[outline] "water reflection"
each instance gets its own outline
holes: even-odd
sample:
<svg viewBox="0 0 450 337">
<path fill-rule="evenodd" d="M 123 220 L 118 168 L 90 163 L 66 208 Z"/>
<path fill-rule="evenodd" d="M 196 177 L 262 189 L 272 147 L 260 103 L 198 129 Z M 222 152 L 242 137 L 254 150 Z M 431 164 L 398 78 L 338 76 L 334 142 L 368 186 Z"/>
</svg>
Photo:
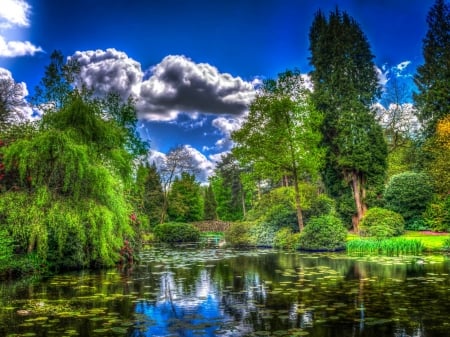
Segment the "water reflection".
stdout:
<svg viewBox="0 0 450 337">
<path fill-rule="evenodd" d="M 190 247 L 168 249 L 162 248 L 148 248 L 142 255 L 142 264 L 127 274 L 116 270 L 96 273 L 76 273 L 57 276 L 47 281 L 36 284 L 12 283 L 0 283 L 0 335 L 9 337 L 30 336 L 44 337 L 59 336 L 82 336 L 92 337 L 115 336 L 145 337 L 150 336 L 293 336 L 412 337 L 448 337 L 450 333 L 450 260 L 445 255 L 423 256 L 424 264 L 417 264 L 417 257 L 353 257 L 342 254 L 318 254 L 282 253 L 269 250 L 239 251 L 215 249 L 201 250 Z M 22 316 L 17 313 L 21 310 L 28 310 L 29 314 Z"/>
</svg>

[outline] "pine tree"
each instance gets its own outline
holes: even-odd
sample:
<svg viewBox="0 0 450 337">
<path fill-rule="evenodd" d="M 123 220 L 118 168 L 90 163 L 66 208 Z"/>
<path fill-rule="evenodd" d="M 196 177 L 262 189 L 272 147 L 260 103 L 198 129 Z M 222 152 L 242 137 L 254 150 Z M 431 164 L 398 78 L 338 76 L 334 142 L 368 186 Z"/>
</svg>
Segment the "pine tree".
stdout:
<svg viewBox="0 0 450 337">
<path fill-rule="evenodd" d="M 211 184 L 210 184 L 204 190 L 205 194 L 204 201 L 204 220 L 217 220 L 218 216 L 217 215 L 217 203 L 214 194 L 213 189 Z"/>
<path fill-rule="evenodd" d="M 370 47 L 366 37 L 357 23 L 348 14 L 337 9 L 327 19 L 321 12 L 317 13 L 310 30 L 310 47 L 311 55 L 310 62 L 314 69 L 310 74 L 314 85 L 313 100 L 316 106 L 324 115 L 322 128 L 323 144 L 327 150 L 325 168 L 323 172 L 323 179 L 329 193 L 340 201 L 340 209 L 348 208 L 348 199 L 350 192 L 355 204 L 350 211 L 354 230 L 358 231 L 358 224 L 367 209 L 368 193 L 376 194 L 381 189 L 385 176 L 387 151 L 381 128 L 376 122 L 371 106 L 380 93 L 377 76 Z"/>
<path fill-rule="evenodd" d="M 427 35 L 423 41 L 423 54 L 425 63 L 418 67 L 414 80 L 418 88 L 419 92 L 414 94 L 414 99 L 418 109 L 418 115 L 419 121 L 423 124 L 425 133 L 428 138 L 434 135 L 437 122 L 449 114 L 450 92 L 450 5 L 443 0 L 436 0 L 427 17 L 428 29 Z"/>
</svg>

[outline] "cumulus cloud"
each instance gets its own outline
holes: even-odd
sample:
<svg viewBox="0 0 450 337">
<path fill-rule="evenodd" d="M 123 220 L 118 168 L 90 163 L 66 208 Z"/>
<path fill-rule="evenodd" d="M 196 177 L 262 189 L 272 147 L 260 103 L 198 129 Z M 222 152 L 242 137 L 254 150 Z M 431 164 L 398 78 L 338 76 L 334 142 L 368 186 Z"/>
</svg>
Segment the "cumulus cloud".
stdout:
<svg viewBox="0 0 450 337">
<path fill-rule="evenodd" d="M 0 35 L 0 56 L 7 57 L 15 57 L 29 55 L 33 55 L 38 52 L 43 52 L 42 48 L 34 46 L 31 42 L 27 41 L 7 41 Z"/>
<path fill-rule="evenodd" d="M 14 27 L 29 27 L 30 23 L 28 18 L 31 8 L 31 6 L 26 2 L 22 0 L 2 0 L 2 4 L 0 8 L 0 57 L 15 57 L 29 55 L 33 55 L 38 52 L 43 52 L 42 48 L 35 45 L 28 41 L 8 41 L 5 36 L 5 31 Z"/>
<path fill-rule="evenodd" d="M 123 99 L 127 99 L 131 95 L 136 96 L 143 79 L 143 74 L 140 63 L 127 56 L 124 52 L 112 48 L 105 50 L 100 50 L 78 51 L 67 59 L 77 61 L 80 66 L 80 74 L 76 84 L 77 86 L 84 85 L 93 90 L 95 95 L 102 96 L 111 91 L 119 94 Z"/>
<path fill-rule="evenodd" d="M 140 117 L 150 120 L 172 120 L 179 112 L 192 113 L 230 114 L 237 115 L 244 113 L 255 96 L 254 86 L 250 83 L 226 73 L 220 73 L 217 68 L 205 63 L 196 63 L 184 56 L 176 55 L 171 55 L 166 57 L 157 65 L 152 68 L 150 77 L 142 83 L 139 98 L 138 106 Z"/>
<path fill-rule="evenodd" d="M 0 8 L 0 28 L 10 28 L 15 25 L 20 26 L 28 27 L 29 25 L 28 15 L 31 8 L 29 4 L 22 0 L 2 0 L 2 5 Z"/>
</svg>

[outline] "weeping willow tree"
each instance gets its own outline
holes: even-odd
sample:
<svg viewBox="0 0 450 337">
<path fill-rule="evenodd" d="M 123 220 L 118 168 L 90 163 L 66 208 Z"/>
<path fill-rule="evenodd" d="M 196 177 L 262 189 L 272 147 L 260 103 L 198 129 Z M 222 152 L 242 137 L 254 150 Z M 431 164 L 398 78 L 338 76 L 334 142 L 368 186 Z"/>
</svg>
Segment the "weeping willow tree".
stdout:
<svg viewBox="0 0 450 337">
<path fill-rule="evenodd" d="M 5 168 L 9 172 L 14 172 L 17 179 L 15 187 L 0 195 L 0 229 L 6 229 L 14 240 L 17 253 L 37 255 L 40 260 L 56 268 L 77 268 L 97 266 L 110 266 L 119 261 L 121 248 L 128 242 L 134 242 L 135 231 L 133 225 L 132 207 L 127 199 L 126 192 L 132 181 L 132 165 L 135 155 L 129 151 L 129 133 L 117 119 L 105 116 L 104 106 L 97 101 L 84 98 L 75 92 L 64 106 L 56 111 L 47 112 L 42 118 L 37 132 L 31 137 L 20 137 L 2 150 Z"/>
</svg>

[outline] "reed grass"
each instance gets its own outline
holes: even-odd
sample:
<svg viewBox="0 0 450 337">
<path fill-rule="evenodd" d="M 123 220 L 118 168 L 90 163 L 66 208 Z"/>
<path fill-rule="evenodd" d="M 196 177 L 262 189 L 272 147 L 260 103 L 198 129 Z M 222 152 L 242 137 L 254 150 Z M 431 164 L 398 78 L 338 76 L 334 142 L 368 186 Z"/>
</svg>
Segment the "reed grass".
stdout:
<svg viewBox="0 0 450 337">
<path fill-rule="evenodd" d="M 356 239 L 348 241 L 346 246 L 348 254 L 364 254 L 385 255 L 389 256 L 408 255 L 416 255 L 421 253 L 424 249 L 424 244 L 420 240 L 400 238 L 392 238 L 390 239 L 377 240 L 375 239 Z"/>
</svg>

